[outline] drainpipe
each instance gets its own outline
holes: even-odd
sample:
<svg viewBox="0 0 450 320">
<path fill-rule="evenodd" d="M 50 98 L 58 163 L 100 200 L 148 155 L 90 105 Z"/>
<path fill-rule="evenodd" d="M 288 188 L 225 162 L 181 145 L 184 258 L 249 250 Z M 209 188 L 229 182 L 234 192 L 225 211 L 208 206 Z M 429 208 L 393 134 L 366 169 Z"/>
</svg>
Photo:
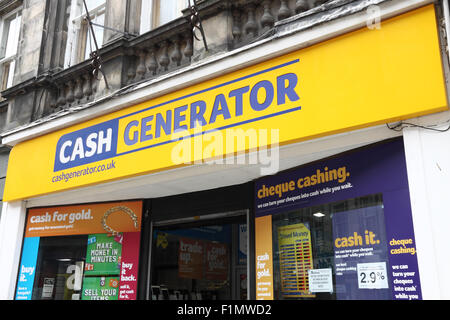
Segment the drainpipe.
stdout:
<svg viewBox="0 0 450 320">
<path fill-rule="evenodd" d="M 444 21 L 444 25 L 446 33 L 447 45 L 446 50 L 447 58 L 447 60 L 448 58 L 450 63 L 450 58 L 449 54 L 450 54 L 449 50 L 450 34 L 450 9 L 449 0 L 443 0 L 443 7 Z"/>
</svg>

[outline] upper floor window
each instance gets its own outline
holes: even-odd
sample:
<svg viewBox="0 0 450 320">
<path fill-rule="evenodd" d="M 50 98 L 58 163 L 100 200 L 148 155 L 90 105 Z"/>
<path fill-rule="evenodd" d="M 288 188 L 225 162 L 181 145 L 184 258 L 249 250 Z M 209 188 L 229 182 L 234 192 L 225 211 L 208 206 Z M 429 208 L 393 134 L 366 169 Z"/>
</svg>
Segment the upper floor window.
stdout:
<svg viewBox="0 0 450 320">
<path fill-rule="evenodd" d="M 89 58 L 91 52 L 96 50 L 94 36 L 98 46 L 101 49 L 103 42 L 104 28 L 94 25 L 93 28 L 94 35 L 93 35 L 86 18 L 87 16 L 83 0 L 72 0 L 69 22 L 68 34 L 68 41 L 66 49 L 65 62 L 65 67 L 69 67 L 85 60 Z M 101 25 L 103 26 L 105 22 L 105 16 L 106 0 L 86 0 L 86 3 L 91 21 L 95 24 Z"/>
<path fill-rule="evenodd" d="M 173 20 L 181 16 L 182 16 L 182 10 L 188 7 L 189 3 L 188 0 L 142 0 L 141 9 L 141 15 L 140 19 L 141 23 L 140 28 L 140 33 L 142 34 L 152 29 L 156 28 Z"/>
<path fill-rule="evenodd" d="M 83 0 L 66 0 L 71 2 L 69 7 L 70 11 L 68 22 L 68 33 L 66 49 L 64 60 L 64 67 L 67 68 L 83 61 L 89 58 L 91 52 L 95 50 L 94 38 L 86 18 L 87 16 Z M 183 15 L 182 10 L 188 7 L 190 0 L 141 0 L 140 29 L 141 34 L 165 24 Z M 93 30 L 98 47 L 101 48 L 103 44 L 105 28 L 96 25 L 105 26 L 106 0 L 85 0 L 91 20 L 94 23 Z"/>
<path fill-rule="evenodd" d="M 7 89 L 13 85 L 13 79 L 15 68 L 17 51 L 18 49 L 19 38 L 21 22 L 21 10 L 16 10 L 4 16 L 1 18 L 1 28 L 0 59 L 1 85 L 0 91 Z"/>
</svg>

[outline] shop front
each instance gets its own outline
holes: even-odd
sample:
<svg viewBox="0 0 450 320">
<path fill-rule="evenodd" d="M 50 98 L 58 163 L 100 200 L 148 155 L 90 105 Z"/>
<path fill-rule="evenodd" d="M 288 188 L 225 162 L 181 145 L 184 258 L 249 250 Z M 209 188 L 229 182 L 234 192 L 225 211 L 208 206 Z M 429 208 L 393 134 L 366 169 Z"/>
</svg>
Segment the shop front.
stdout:
<svg viewBox="0 0 450 320">
<path fill-rule="evenodd" d="M 17 300 L 133 300 L 137 298 L 137 292 L 142 213 L 142 200 L 131 202 L 122 202 L 30 209 L 28 213 L 15 298 Z"/>
<path fill-rule="evenodd" d="M 105 101 L 103 115 L 76 122 L 73 117 L 53 130 L 47 129 L 38 134 L 35 127 L 8 140 L 13 147 L 8 167 L 0 236 L 11 243 L 8 247 L 0 243 L 0 268 L 6 279 L 1 280 L 0 293 L 5 299 L 160 300 L 309 299 L 423 299 L 432 287 L 421 267 L 427 253 L 418 249 L 425 248 L 421 226 L 416 223 L 416 208 L 410 193 L 414 174 L 410 169 L 412 140 L 386 128 L 386 123 L 448 111 L 448 106 L 434 5 L 429 5 L 383 20 L 380 29 L 361 28 L 288 53 L 282 52 L 254 63 L 223 68 L 221 75 L 196 83 L 181 83 L 155 93 L 158 83 L 141 88 L 150 98 L 119 108 L 117 100 Z M 192 80 L 203 73 L 203 65 L 186 71 Z M 218 68 L 227 65 L 233 56 L 210 63 Z M 263 44 L 273 51 L 275 42 Z M 249 52 L 259 52 L 260 48 L 248 48 Z"/>
<path fill-rule="evenodd" d="M 157 199 L 83 204 L 66 206 L 33 208 L 28 210 L 18 278 L 15 295 L 15 300 L 134 300 L 138 299 L 167 300 L 245 300 L 248 296 L 248 238 L 247 225 L 249 221 L 248 195 L 251 191 L 249 184 L 229 188 Z M 152 215 L 144 214 L 151 209 Z"/>
<path fill-rule="evenodd" d="M 356 150 L 255 181 L 256 240 L 256 296 L 260 299 L 319 299 L 355 300 L 390 299 L 411 300 L 422 299 L 413 224 L 411 212 L 403 139 L 393 139 Z"/>
</svg>

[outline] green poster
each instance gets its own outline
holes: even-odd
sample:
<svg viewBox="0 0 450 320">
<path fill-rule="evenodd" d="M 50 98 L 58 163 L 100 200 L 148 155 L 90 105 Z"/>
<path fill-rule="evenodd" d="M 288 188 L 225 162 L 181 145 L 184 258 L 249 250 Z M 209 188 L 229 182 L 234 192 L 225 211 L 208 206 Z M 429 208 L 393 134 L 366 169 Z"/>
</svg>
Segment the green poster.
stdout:
<svg viewBox="0 0 450 320">
<path fill-rule="evenodd" d="M 120 263 L 122 247 L 121 240 L 122 239 L 121 234 L 118 236 L 111 236 L 107 234 L 93 234 L 88 237 L 87 253 L 86 256 L 85 275 L 118 275 L 120 272 Z"/>
<path fill-rule="evenodd" d="M 84 277 L 83 282 L 82 296 L 82 300 L 118 300 L 119 284 L 119 277 Z"/>
</svg>

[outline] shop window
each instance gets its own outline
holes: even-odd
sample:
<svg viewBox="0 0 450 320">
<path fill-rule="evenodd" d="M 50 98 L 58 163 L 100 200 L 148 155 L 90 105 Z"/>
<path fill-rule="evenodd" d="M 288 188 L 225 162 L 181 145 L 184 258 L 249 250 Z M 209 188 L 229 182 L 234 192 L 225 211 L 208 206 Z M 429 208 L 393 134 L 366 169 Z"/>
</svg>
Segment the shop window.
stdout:
<svg viewBox="0 0 450 320">
<path fill-rule="evenodd" d="M 73 0 L 71 5 L 68 32 L 68 40 L 66 48 L 65 63 L 65 67 L 69 67 L 85 60 L 89 58 L 91 52 L 96 50 L 94 39 L 94 35 L 99 48 L 101 48 L 103 44 L 104 28 L 99 26 L 93 25 L 93 35 L 86 18 L 86 10 L 82 0 Z M 86 3 L 91 21 L 96 24 L 104 26 L 105 21 L 106 0 L 86 0 Z"/>
<path fill-rule="evenodd" d="M 393 139 L 345 153 L 283 172 L 276 175 L 259 179 L 255 186 L 255 243 L 256 265 L 256 299 L 272 299 L 295 300 L 299 299 L 340 300 L 416 300 L 422 299 L 415 239 L 411 211 L 403 143 L 402 139 Z"/>
<path fill-rule="evenodd" d="M 80 300 L 81 282 L 84 267 L 87 245 L 87 236 L 71 236 L 73 237 L 42 238 L 39 248 L 39 252 L 36 272 L 37 276 L 32 294 L 32 300 Z"/>
<path fill-rule="evenodd" d="M 188 7 L 188 0 L 174 0 L 168 1 L 164 0 L 141 0 L 141 17 L 140 33 L 142 34 L 153 29 L 165 24 L 181 16 L 182 16 L 182 10 Z"/>
<path fill-rule="evenodd" d="M 21 23 L 21 10 L 18 10 L 3 17 L 1 23 L 1 38 L 0 57 L 1 79 L 1 90 L 5 90 L 13 85 L 13 80 L 15 68 L 17 51 L 18 49 L 19 38 Z"/>
<path fill-rule="evenodd" d="M 388 259 L 382 194 L 374 195 L 311 207 L 303 208 L 273 216 L 274 280 L 274 299 L 281 299 L 391 299 L 391 289 L 387 281 Z M 310 275 L 311 270 L 316 273 Z M 369 269 L 360 269 L 367 266 Z M 358 279 L 354 279 L 357 273 Z"/>
<path fill-rule="evenodd" d="M 94 204 L 60 207 L 29 209 L 16 290 L 16 300 L 137 300 L 137 292 L 142 204 L 141 201 Z"/>
<path fill-rule="evenodd" d="M 245 222 L 245 215 L 239 218 L 227 222 L 216 220 L 205 225 L 205 223 L 187 226 L 179 225 L 164 227 L 156 227 L 153 233 L 152 266 L 151 279 L 152 283 L 151 290 L 151 300 L 247 300 L 247 294 L 247 226 Z"/>
</svg>

